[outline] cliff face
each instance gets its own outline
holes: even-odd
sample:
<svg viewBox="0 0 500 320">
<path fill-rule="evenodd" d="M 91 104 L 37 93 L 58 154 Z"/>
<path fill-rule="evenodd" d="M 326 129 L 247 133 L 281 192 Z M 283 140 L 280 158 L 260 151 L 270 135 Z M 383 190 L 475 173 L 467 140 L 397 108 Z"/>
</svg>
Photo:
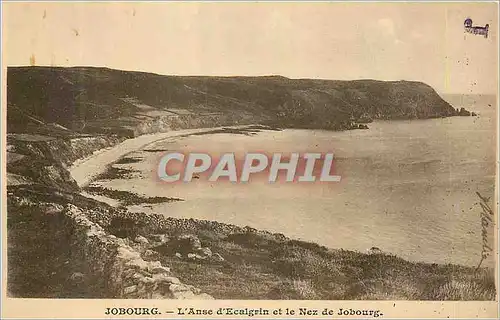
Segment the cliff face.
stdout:
<svg viewBox="0 0 500 320">
<path fill-rule="evenodd" d="M 222 125 L 256 122 L 269 123 L 284 127 L 317 128 L 340 130 L 356 128 L 353 123 L 369 122 L 373 119 L 410 119 L 439 117 L 456 115 L 454 108 L 446 102 L 428 85 L 418 82 L 399 81 L 391 82 L 370 80 L 342 81 L 291 79 L 276 76 L 266 77 L 183 77 L 95 68 L 16 67 L 8 69 L 7 77 L 8 111 L 8 132 L 32 132 L 38 130 L 41 124 L 51 124 L 53 131 L 71 130 L 75 132 L 98 133 L 112 133 L 130 136 L 157 130 L 169 130 L 173 127 L 187 127 L 212 123 Z"/>
<path fill-rule="evenodd" d="M 87 157 L 97 150 L 112 146 L 124 139 L 116 136 L 90 136 L 56 137 L 34 134 L 8 134 L 7 141 L 7 161 L 8 185 L 31 184 L 38 184 L 57 189 L 68 191 L 78 192 L 79 188 L 69 173 L 68 168 L 74 161 Z"/>
</svg>

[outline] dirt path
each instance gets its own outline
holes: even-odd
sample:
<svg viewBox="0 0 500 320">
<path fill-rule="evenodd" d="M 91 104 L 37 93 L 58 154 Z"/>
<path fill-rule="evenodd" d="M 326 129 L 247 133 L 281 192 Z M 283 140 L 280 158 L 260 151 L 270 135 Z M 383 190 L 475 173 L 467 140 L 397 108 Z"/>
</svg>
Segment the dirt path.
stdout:
<svg viewBox="0 0 500 320">
<path fill-rule="evenodd" d="M 76 161 L 70 168 L 71 175 L 80 187 L 87 185 L 93 178 L 102 173 L 107 169 L 108 165 L 116 161 L 127 154 L 131 152 L 147 146 L 148 145 L 169 138 L 187 135 L 202 132 L 207 132 L 224 128 L 241 128 L 248 127 L 248 125 L 242 126 L 232 126 L 205 128 L 179 130 L 162 133 L 143 135 L 132 139 L 128 139 L 113 147 L 99 150 L 89 157 Z"/>
</svg>

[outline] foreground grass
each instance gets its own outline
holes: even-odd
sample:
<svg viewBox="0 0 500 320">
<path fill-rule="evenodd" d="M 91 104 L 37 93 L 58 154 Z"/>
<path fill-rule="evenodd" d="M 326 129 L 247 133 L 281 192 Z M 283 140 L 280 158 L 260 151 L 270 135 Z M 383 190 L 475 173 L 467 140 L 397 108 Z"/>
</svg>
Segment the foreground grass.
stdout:
<svg viewBox="0 0 500 320">
<path fill-rule="evenodd" d="M 222 239 L 207 230 L 199 230 L 198 235 L 204 246 L 212 247 L 212 251 L 219 253 L 227 260 L 223 262 L 195 261 L 185 261 L 173 256 L 163 256 L 163 262 L 171 267 L 173 271 L 182 281 L 192 284 L 219 299 L 300 299 L 345 300 L 495 300 L 495 282 L 493 270 L 483 268 L 476 271 L 472 268 L 455 265 L 443 265 L 409 262 L 392 255 L 382 254 L 364 254 L 357 252 L 342 250 L 330 250 L 312 243 L 290 240 L 280 241 L 251 232 L 231 235 Z"/>
<path fill-rule="evenodd" d="M 33 185 L 27 186 L 9 187 L 8 193 L 9 257 L 9 269 L 16 271 L 9 274 L 10 287 L 14 296 L 69 297 L 75 294 L 74 289 L 55 285 L 67 276 L 59 276 L 60 265 L 55 262 L 66 263 L 68 254 L 63 252 L 56 254 L 55 248 L 65 248 L 61 243 L 71 230 L 57 229 L 50 219 L 57 218 L 56 212 L 69 202 L 81 208 L 91 220 L 101 225 L 110 233 L 122 238 L 137 247 L 143 244 L 133 242 L 139 234 L 149 239 L 151 246 L 147 249 L 157 251 L 157 258 L 165 265 L 170 267 L 173 274 L 183 282 L 195 286 L 218 299 L 375 300 L 494 300 L 496 295 L 494 270 L 486 268 L 475 269 L 471 267 L 410 262 L 395 256 L 382 253 L 370 254 L 344 250 L 331 249 L 312 243 L 288 239 L 281 235 L 209 221 L 167 218 L 162 215 L 135 213 L 115 209 L 105 204 L 74 193 L 57 192 Z M 178 235 L 196 235 L 203 246 L 222 256 L 224 261 L 213 259 L 187 259 L 184 251 L 181 258 L 175 255 L 174 240 Z M 33 292 L 33 286 L 23 287 L 35 274 L 34 269 L 38 272 L 37 292 Z M 43 235 L 52 241 L 28 241 L 27 235 Z M 172 240 L 160 245 L 154 244 L 154 237 L 160 234 Z M 79 297 L 94 297 L 96 292 L 78 292 Z M 84 261 L 72 261 L 70 265 L 84 264 Z M 99 296 L 106 297 L 106 292 L 100 292 Z M 56 231 L 65 231 L 60 237 Z M 51 251 L 53 255 L 43 254 Z"/>
</svg>

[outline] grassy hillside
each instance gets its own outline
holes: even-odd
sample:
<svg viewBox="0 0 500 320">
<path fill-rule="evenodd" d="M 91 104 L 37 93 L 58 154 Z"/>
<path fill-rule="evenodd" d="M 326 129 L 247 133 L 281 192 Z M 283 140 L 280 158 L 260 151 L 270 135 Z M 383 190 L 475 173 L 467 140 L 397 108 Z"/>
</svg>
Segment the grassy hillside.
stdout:
<svg viewBox="0 0 500 320">
<path fill-rule="evenodd" d="M 189 117 L 199 120 L 208 117 L 219 117 L 224 125 L 240 123 L 266 123 L 285 127 L 318 128 L 338 130 L 358 128 L 359 123 L 369 122 L 373 119 L 407 119 L 439 117 L 456 115 L 457 111 L 440 97 L 430 86 L 419 82 L 398 81 L 390 82 L 371 80 L 345 81 L 290 79 L 278 76 L 260 77 L 184 77 L 86 67 L 63 68 L 55 67 L 10 67 L 7 74 L 8 114 L 8 132 L 29 132 L 43 123 L 50 124 L 53 130 L 60 131 L 65 128 L 78 132 L 111 132 L 115 133 L 136 132 L 135 128 L 159 118 L 172 122 Z"/>
<path fill-rule="evenodd" d="M 98 223 L 109 233 L 122 239 L 141 254 L 146 261 L 159 261 L 170 268 L 173 275 L 185 283 L 192 284 L 218 299 L 383 300 L 494 300 L 496 295 L 494 270 L 490 268 L 475 268 L 449 264 L 445 265 L 410 262 L 389 254 L 375 252 L 370 254 L 339 249 L 331 249 L 312 243 L 290 239 L 282 235 L 205 220 L 167 218 L 161 214 L 131 213 L 80 195 L 39 185 L 10 187 L 8 200 L 9 258 L 9 289 L 12 296 L 22 297 L 97 298 L 110 298 L 108 288 L 99 284 L 83 261 L 78 258 L 79 249 L 71 250 L 60 244 L 71 236 L 69 226 L 61 227 L 61 210 L 69 204 L 77 206 L 94 222 Z M 71 282 L 71 273 L 84 273 L 87 280 L 82 283 Z"/>
</svg>

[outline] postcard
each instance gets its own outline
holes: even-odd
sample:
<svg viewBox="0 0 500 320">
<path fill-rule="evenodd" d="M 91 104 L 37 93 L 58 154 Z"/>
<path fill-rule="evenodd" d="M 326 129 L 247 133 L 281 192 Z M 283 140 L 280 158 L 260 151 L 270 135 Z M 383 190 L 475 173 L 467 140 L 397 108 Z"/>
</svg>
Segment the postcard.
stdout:
<svg viewBox="0 0 500 320">
<path fill-rule="evenodd" d="M 141 2 L 2 1 L 2 318 L 7 319 L 422 319 L 467 318 L 498 319 L 498 2 Z"/>
</svg>

